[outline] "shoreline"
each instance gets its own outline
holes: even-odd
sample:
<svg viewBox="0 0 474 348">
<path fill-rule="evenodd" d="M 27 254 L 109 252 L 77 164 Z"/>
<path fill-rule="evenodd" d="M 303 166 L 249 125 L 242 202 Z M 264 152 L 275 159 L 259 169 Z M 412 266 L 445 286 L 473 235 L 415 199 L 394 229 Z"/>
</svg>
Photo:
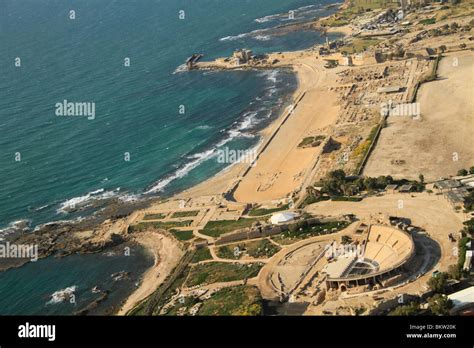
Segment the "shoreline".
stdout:
<svg viewBox="0 0 474 348">
<path fill-rule="evenodd" d="M 115 315 L 125 315 L 139 303 L 152 294 L 166 278 L 169 273 L 173 270 L 181 258 L 184 254 L 178 242 L 171 237 L 163 233 L 161 234 L 150 232 L 146 232 L 136 236 L 135 241 L 153 253 L 154 257 L 154 265 L 145 271 L 137 289 L 126 298 L 118 311 Z"/>
<path fill-rule="evenodd" d="M 229 190 L 248 168 L 248 164 L 242 163 L 232 163 L 205 180 L 183 190 L 163 197 L 149 198 L 144 202 L 139 202 L 140 210 L 136 210 L 124 221 L 120 218 L 111 224 L 131 225 L 138 220 L 137 215 L 144 210 L 150 209 L 165 200 L 196 197 L 202 195 L 221 195 Z M 163 251 L 161 238 L 156 236 L 164 236 L 165 234 L 154 235 L 146 232 L 143 236 L 139 235 L 131 238 L 143 245 L 147 250 L 152 252 L 155 258 L 155 264 L 143 274 L 140 286 L 130 295 L 125 299 L 123 305 L 117 314 L 124 315 L 138 303 L 153 293 L 162 281 L 163 275 L 167 274 L 167 264 L 161 255 Z M 273 68 L 263 67 L 259 70 L 290 70 L 295 77 L 297 82 L 295 90 L 286 96 L 292 106 L 313 83 L 311 77 L 307 78 L 305 70 L 311 71 L 303 65 L 298 66 L 292 63 L 286 64 L 282 63 Z M 258 131 L 259 140 L 257 146 L 257 151 L 260 157 L 267 146 L 273 142 L 272 136 L 282 126 L 284 119 L 289 117 L 288 110 L 289 105 L 285 104 L 282 109 L 278 111 L 278 116 L 266 126 Z M 97 225 L 100 230 L 111 229 L 110 224 L 102 224 Z M 103 242 L 111 233 L 97 237 Z M 283 53 L 291 55 L 297 54 L 302 51 L 291 51 Z M 84 230 L 79 222 L 77 230 Z M 123 227 L 117 231 L 123 236 Z M 160 276 L 156 277 L 157 272 L 160 272 Z M 129 206 L 127 202 L 122 206 Z M 317 74 L 316 70 L 311 72 Z"/>
<path fill-rule="evenodd" d="M 303 99 L 308 91 L 313 94 L 318 94 L 321 90 L 321 79 L 324 79 L 326 74 L 319 68 L 312 65 L 303 58 L 302 62 L 296 63 L 292 62 L 288 63 L 283 62 L 274 67 L 263 67 L 258 70 L 265 70 L 286 69 L 290 68 L 295 75 L 297 82 L 297 86 L 289 98 L 292 103 L 283 108 L 279 113 L 278 117 L 257 133 L 260 138 L 257 151 L 257 160 L 260 156 L 269 157 L 266 152 L 270 146 L 274 146 L 276 138 L 284 133 L 280 131 L 282 127 L 293 128 L 298 122 L 294 120 L 295 114 L 311 118 L 313 113 L 309 110 L 300 111 L 299 104 L 303 102 L 308 103 Z M 225 199 L 225 195 L 239 186 L 247 173 L 252 171 L 253 168 L 251 164 L 241 163 L 234 163 L 221 170 L 213 176 L 182 191 L 170 196 L 169 199 L 190 199 L 194 197 L 215 195 Z M 142 301 L 146 296 L 139 299 L 130 297 L 127 300 L 126 310 L 119 311 L 117 315 L 122 315 Z M 332 122 L 335 117 L 335 112 L 331 113 L 331 117 L 324 117 L 321 111 L 316 122 L 319 126 Z M 308 52 L 311 48 L 301 51 L 296 51 L 282 52 L 283 55 L 297 56 L 303 52 Z M 309 161 L 312 161 L 312 155 L 316 152 L 309 150 L 306 156 Z M 298 133 L 296 131 L 294 139 L 300 140 Z M 307 181 L 307 177 L 311 172 L 310 170 L 305 177 L 305 181 Z M 316 63 L 322 67 L 321 60 Z M 247 69 L 253 70 L 257 70 L 248 66 Z M 314 164 L 309 168 L 314 169 Z M 320 110 L 326 110 L 323 106 Z M 149 272 L 153 272 L 153 267 Z M 310 101 L 309 104 L 315 104 Z M 207 70 L 205 66 L 203 70 Z M 134 305 L 130 304 L 134 301 Z"/>
</svg>

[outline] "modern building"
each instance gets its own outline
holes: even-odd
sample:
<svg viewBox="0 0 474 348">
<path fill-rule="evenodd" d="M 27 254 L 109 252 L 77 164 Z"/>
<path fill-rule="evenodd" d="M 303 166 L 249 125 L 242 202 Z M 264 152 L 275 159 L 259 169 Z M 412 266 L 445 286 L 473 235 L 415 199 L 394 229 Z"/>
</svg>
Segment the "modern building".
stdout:
<svg viewBox="0 0 474 348">
<path fill-rule="evenodd" d="M 451 310 L 451 313 L 455 313 L 460 311 L 468 307 L 470 307 L 474 305 L 474 286 L 470 287 L 462 290 L 449 295 L 448 294 L 448 298 L 452 301 L 454 306 Z"/>
</svg>

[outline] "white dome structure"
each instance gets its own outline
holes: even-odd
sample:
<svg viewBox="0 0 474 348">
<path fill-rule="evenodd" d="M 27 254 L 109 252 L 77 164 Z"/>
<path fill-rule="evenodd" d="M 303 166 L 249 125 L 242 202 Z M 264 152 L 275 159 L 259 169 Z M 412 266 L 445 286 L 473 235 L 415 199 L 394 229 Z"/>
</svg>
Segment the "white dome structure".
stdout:
<svg viewBox="0 0 474 348">
<path fill-rule="evenodd" d="M 280 212 L 273 215 L 272 214 L 271 220 L 270 218 L 271 223 L 275 225 L 284 223 L 289 222 L 293 220 L 298 216 L 296 213 L 288 212 Z"/>
</svg>

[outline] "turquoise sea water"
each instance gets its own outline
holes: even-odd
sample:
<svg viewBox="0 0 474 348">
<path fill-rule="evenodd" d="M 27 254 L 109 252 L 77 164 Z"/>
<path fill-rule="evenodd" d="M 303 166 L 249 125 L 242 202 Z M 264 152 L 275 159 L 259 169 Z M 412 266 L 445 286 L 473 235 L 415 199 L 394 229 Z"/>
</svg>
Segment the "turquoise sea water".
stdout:
<svg viewBox="0 0 474 348">
<path fill-rule="evenodd" d="M 144 194 L 167 195 L 200 182 L 222 170 L 225 166 L 216 162 L 215 152 L 218 147 L 248 148 L 258 143 L 256 132 L 277 117 L 297 83 L 293 74 L 283 71 L 177 72 L 178 67 L 193 53 L 203 53 L 207 59 L 230 55 L 234 49 L 246 47 L 258 53 L 306 48 L 323 40 L 315 32 L 299 32 L 281 36 L 273 35 L 272 27 L 288 22 L 288 10 L 295 10 L 295 20 L 301 20 L 329 14 L 324 6 L 335 1 L 322 0 L 65 0 L 1 0 L 0 8 L 0 230 L 14 221 L 28 219 L 32 226 L 50 221 L 77 218 L 81 213 L 68 213 L 66 208 L 72 204 L 86 206 L 94 200 L 115 196 L 125 200 L 136 199 Z M 64 100 L 75 102 L 95 102 L 96 108 L 94 121 L 83 117 L 59 117 L 55 115 L 55 104 Z M 6 273 L 35 272 L 35 268 L 49 260 Z M 33 289 L 44 286 L 42 278 L 25 281 Z M 13 303 L 1 294 L 0 307 Z M 21 67 L 14 66 L 16 57 L 21 58 Z M 124 67 L 124 58 L 130 58 L 130 67 Z M 185 105 L 185 114 L 179 114 L 180 105 Z M 70 10 L 75 10 L 75 19 L 70 19 Z M 1 281 L 14 281 L 15 275 Z M 182 9 L 186 18 L 178 18 Z M 92 260 L 88 255 L 83 260 Z"/>
<path fill-rule="evenodd" d="M 303 48 L 322 40 L 316 32 L 302 32 L 272 37 L 272 31 L 264 29 L 288 22 L 287 11 L 294 9 L 296 21 L 326 14 L 324 1 L 288 0 L 229 1 L 225 0 L 142 0 L 136 1 L 114 0 L 89 0 L 75 1 L 53 0 L 2 0 L 0 4 L 0 180 L 0 228 L 18 219 L 31 219 L 33 224 L 76 217 L 60 211 L 69 204 L 87 204 L 89 200 L 118 195 L 125 199 L 153 188 L 155 193 L 161 195 L 178 191 L 213 175 L 223 168 L 212 156 L 216 146 L 249 147 L 258 141 L 251 133 L 277 116 L 284 99 L 296 84 L 294 76 L 283 72 L 209 72 L 173 73 L 192 53 L 199 52 L 209 59 L 231 54 L 234 49 L 248 47 L 257 53 Z M 76 102 L 94 102 L 97 106 L 95 119 L 55 116 L 55 104 L 66 100 Z M 185 10 L 185 20 L 178 18 L 179 10 Z M 21 67 L 14 67 L 17 56 L 21 59 Z M 179 105 L 185 105 L 185 114 L 179 114 Z M 68 13 L 73 8 L 76 18 L 71 20 Z M 124 60 L 130 58 L 131 67 L 124 67 Z M 130 161 L 125 161 L 126 152 L 130 154 Z"/>
<path fill-rule="evenodd" d="M 110 314 L 135 289 L 141 275 L 147 268 L 152 266 L 154 262 L 153 255 L 137 246 L 130 249 L 130 253 L 126 256 L 123 249 L 88 255 L 74 255 L 59 259 L 51 257 L 35 262 L 31 262 L 21 267 L 4 272 L 0 272 L 0 315 L 64 315 L 76 313 L 84 309 L 93 301 L 100 299 L 102 293 L 91 291 L 95 286 L 102 291 L 108 291 L 109 295 L 87 314 Z M 60 298 L 60 291 L 69 292 L 73 296 Z M 120 272 L 127 272 L 126 276 L 120 278 Z"/>
</svg>

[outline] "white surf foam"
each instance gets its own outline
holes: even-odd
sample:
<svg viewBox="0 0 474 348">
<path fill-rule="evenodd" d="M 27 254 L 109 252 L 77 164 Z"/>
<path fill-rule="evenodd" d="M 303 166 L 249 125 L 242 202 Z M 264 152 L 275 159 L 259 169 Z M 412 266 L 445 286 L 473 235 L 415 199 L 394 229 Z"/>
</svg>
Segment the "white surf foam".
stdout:
<svg viewBox="0 0 474 348">
<path fill-rule="evenodd" d="M 46 303 L 49 304 L 58 304 L 70 299 L 73 294 L 74 296 L 75 290 L 76 292 L 77 287 L 75 284 L 74 286 L 68 287 L 64 289 L 60 290 L 57 291 L 52 294 L 50 300 Z"/>
</svg>

